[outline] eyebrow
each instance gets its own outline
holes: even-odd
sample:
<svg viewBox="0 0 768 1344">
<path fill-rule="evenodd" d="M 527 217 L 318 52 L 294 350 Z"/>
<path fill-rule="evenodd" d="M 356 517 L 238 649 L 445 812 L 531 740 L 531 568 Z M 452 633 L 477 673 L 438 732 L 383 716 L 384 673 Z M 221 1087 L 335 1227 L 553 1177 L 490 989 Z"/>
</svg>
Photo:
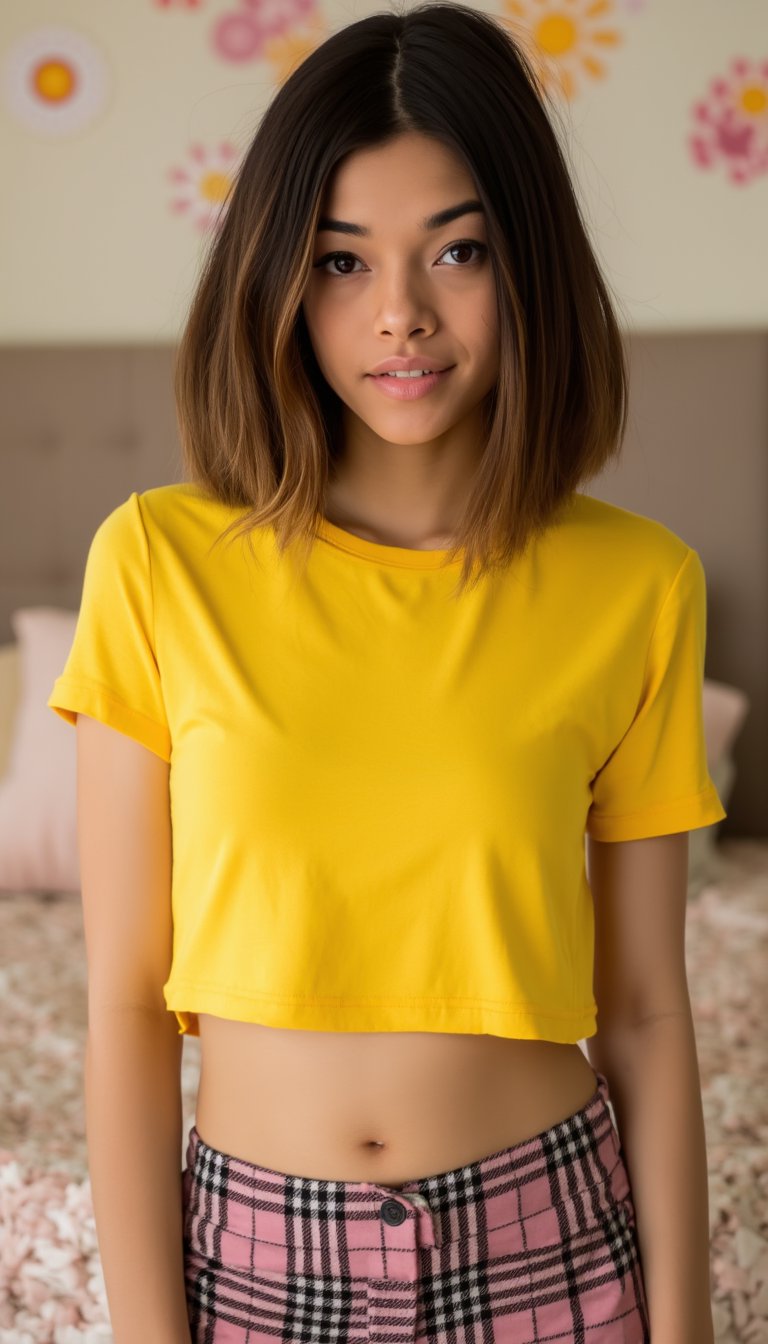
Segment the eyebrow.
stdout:
<svg viewBox="0 0 768 1344">
<path fill-rule="evenodd" d="M 436 230 L 467 214 L 476 213 L 486 214 L 480 201 L 475 199 L 469 199 L 428 216 L 422 221 L 419 227 L 424 231 Z M 371 236 L 371 229 L 358 224 L 323 216 L 318 220 L 317 233 L 329 231 L 363 237 Z"/>
</svg>

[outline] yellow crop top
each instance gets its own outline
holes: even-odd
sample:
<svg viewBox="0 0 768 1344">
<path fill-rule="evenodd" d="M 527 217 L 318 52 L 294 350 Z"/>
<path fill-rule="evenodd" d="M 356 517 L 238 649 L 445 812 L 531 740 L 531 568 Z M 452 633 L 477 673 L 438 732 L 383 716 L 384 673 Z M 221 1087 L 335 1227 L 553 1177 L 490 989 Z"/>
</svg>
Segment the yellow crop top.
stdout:
<svg viewBox="0 0 768 1344">
<path fill-rule="evenodd" d="M 302 581 L 266 526 L 253 533 L 254 558 L 244 541 L 209 547 L 238 511 L 211 499 L 194 483 L 180 483 L 133 493 L 102 521 L 90 545 L 74 642 L 47 704 L 70 724 L 81 711 L 130 736 L 170 763 L 173 953 L 163 997 L 183 1033 L 199 1035 L 198 1012 L 286 1028 L 332 1031 L 437 1031 L 575 1042 L 596 1032 L 593 904 L 585 866 L 585 832 L 604 842 L 628 840 L 707 826 L 727 816 L 707 769 L 702 703 L 706 613 L 704 571 L 697 552 L 659 522 L 577 493 L 520 559 L 457 598 L 449 597 L 460 572 L 460 558 L 441 568 L 445 554 L 365 541 L 322 518 Z"/>
</svg>

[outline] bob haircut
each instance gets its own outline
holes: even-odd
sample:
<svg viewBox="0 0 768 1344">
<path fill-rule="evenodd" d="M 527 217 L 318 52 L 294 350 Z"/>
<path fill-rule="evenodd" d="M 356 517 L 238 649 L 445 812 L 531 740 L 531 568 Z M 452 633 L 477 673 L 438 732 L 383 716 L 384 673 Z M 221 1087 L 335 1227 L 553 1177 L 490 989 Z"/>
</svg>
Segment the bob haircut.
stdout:
<svg viewBox="0 0 768 1344">
<path fill-rule="evenodd" d="M 202 266 L 173 369 L 174 393 L 185 469 L 203 490 L 224 504 L 247 509 L 213 543 L 232 531 L 271 525 L 281 554 L 293 544 L 306 564 L 323 510 L 327 481 L 341 455 L 341 400 L 325 380 L 313 353 L 301 305 L 312 262 L 316 229 L 329 176 L 345 156 L 415 130 L 440 141 L 459 155 L 473 177 L 487 218 L 489 250 L 497 294 L 500 355 L 499 378 L 481 406 L 485 444 L 447 562 L 465 552 L 456 595 L 493 567 L 508 565 L 549 522 L 582 481 L 596 475 L 620 448 L 627 421 L 628 368 L 606 283 L 590 244 L 561 149 L 547 114 L 546 94 L 529 59 L 503 23 L 460 3 L 423 3 L 405 12 L 377 12 L 337 31 L 308 55 L 273 95 L 238 170 Z"/>
</svg>

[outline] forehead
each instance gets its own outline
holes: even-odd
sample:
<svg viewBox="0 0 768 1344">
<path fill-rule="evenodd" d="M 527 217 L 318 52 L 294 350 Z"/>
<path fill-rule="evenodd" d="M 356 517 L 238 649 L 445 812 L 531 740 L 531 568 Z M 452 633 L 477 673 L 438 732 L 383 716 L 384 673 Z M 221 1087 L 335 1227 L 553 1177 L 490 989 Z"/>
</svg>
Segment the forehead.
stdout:
<svg viewBox="0 0 768 1344">
<path fill-rule="evenodd" d="M 398 136 L 384 144 L 363 148 L 347 155 L 332 171 L 322 197 L 322 210 L 367 225 L 374 225 L 384 213 L 386 221 L 418 224 L 428 215 L 468 197 L 477 197 L 473 176 L 458 154 L 447 145 L 423 134 L 410 132 Z"/>
</svg>

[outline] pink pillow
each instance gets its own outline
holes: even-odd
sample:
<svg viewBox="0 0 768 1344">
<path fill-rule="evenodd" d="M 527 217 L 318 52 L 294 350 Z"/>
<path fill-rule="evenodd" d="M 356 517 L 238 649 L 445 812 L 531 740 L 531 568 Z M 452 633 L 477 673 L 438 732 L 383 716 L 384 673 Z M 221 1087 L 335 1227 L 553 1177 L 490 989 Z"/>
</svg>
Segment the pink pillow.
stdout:
<svg viewBox="0 0 768 1344">
<path fill-rule="evenodd" d="M 15 642 L 0 646 L 0 778 L 6 772 L 16 717 L 19 694 L 19 665 L 18 648 Z"/>
<path fill-rule="evenodd" d="M 79 891 L 80 883 L 76 813 L 76 731 L 46 706 L 54 681 L 62 670 L 74 638 L 77 613 L 50 607 L 18 608 L 10 617 L 19 652 L 19 697 L 5 772 L 0 781 L 0 891 Z"/>
</svg>

